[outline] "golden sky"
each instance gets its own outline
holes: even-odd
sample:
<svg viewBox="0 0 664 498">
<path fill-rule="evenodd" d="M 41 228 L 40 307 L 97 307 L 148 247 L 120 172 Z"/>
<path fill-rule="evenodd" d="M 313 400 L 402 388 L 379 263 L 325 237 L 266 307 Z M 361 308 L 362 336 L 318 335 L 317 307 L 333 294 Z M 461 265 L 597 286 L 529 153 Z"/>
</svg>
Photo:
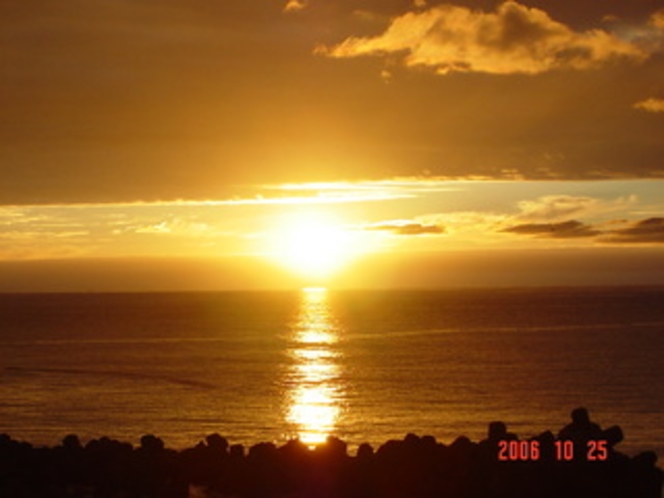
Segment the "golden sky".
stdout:
<svg viewBox="0 0 664 498">
<path fill-rule="evenodd" d="M 6 0 L 0 6 L 0 276 L 0 291 L 47 290 L 281 288 L 313 280 L 357 287 L 484 285 L 664 283 L 664 98 L 664 5 L 650 0 L 571 0 L 522 2 L 391 0 L 191 0 Z"/>
</svg>

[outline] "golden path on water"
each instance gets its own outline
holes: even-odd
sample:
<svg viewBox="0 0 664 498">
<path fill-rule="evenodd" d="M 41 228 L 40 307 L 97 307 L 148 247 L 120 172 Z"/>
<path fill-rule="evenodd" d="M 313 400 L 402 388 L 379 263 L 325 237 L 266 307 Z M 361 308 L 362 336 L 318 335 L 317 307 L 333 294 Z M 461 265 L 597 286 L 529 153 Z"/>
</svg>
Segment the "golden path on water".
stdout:
<svg viewBox="0 0 664 498">
<path fill-rule="evenodd" d="M 287 372 L 286 384 L 288 388 L 287 397 L 287 422 L 295 428 L 296 436 L 306 444 L 313 445 L 323 442 L 335 429 L 340 415 L 343 386 L 340 381 L 340 366 L 338 362 L 340 353 L 336 347 L 339 337 L 329 309 L 327 291 L 323 288 L 307 288 L 302 290 L 302 298 L 298 316 L 292 327 L 288 355 L 290 362 Z"/>
</svg>

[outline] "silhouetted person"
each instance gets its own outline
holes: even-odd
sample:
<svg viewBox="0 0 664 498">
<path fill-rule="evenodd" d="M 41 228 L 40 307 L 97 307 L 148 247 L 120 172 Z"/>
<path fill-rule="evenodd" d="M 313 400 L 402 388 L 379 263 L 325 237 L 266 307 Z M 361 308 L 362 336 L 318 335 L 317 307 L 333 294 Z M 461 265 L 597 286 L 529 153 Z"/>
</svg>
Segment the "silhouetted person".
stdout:
<svg viewBox="0 0 664 498">
<path fill-rule="evenodd" d="M 602 437 L 607 443 L 610 455 L 610 456 L 614 456 L 615 452 L 614 447 L 624 439 L 624 435 L 622 430 L 619 426 L 615 425 L 610 427 L 602 432 Z"/>
<path fill-rule="evenodd" d="M 580 407 L 573 410 L 571 413 L 572 422 L 564 427 L 558 434 L 558 438 L 562 440 L 571 440 L 574 444 L 574 453 L 575 459 L 581 460 L 585 460 L 587 454 L 589 441 L 594 440 L 599 440 L 603 439 L 603 432 L 598 424 L 591 422 L 587 408 Z"/>
<path fill-rule="evenodd" d="M 590 420 L 589 414 L 586 408 L 581 407 L 573 410 L 571 413 L 572 422 L 563 428 L 558 435 L 559 439 L 574 440 L 579 438 L 592 439 L 601 439 L 602 433 L 600 426 Z"/>
<path fill-rule="evenodd" d="M 409 434 L 402 440 L 390 440 L 375 451 L 367 444 L 360 445 L 356 457 L 347 456 L 346 442 L 333 437 L 313 451 L 297 439 L 278 447 L 271 443 L 260 443 L 251 447 L 247 456 L 242 445 L 228 446 L 226 439 L 213 433 L 193 448 L 178 452 L 165 448 L 162 440 L 152 435 L 142 437 L 140 448 L 105 437 L 88 442 L 83 448 L 76 435 L 65 436 L 61 445 L 51 448 L 35 447 L 0 434 L 0 498 L 186 498 L 198 492 L 210 497 L 261 498 L 603 498 L 661 498 L 662 470 L 656 467 L 657 455 L 653 452 L 645 452 L 631 458 L 610 450 L 608 461 L 586 459 L 563 463 L 556 457 L 554 436 L 549 430 L 533 440 L 518 440 L 501 421 L 489 424 L 488 438 L 477 444 L 462 436 L 447 446 L 428 436 Z M 623 440 L 623 432 L 617 425 L 603 431 L 591 421 L 586 409 L 576 409 L 572 414 L 572 422 L 560 431 L 561 438 L 573 441 L 603 440 L 608 449 Z M 520 449 L 539 442 L 540 457 L 511 457 L 509 462 L 494 461 L 485 450 L 493 443 L 513 440 Z"/>
</svg>

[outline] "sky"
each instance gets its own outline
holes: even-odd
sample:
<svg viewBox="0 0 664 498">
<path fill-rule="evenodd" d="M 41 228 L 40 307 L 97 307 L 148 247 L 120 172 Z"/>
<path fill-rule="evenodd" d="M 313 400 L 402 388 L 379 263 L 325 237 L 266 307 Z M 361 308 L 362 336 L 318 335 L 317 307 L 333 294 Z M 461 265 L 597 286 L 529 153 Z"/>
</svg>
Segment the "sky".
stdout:
<svg viewBox="0 0 664 498">
<path fill-rule="evenodd" d="M 4 0 L 0 6 L 0 292 L 269 289 L 316 285 L 364 288 L 476 286 L 664 284 L 664 2 L 652 0 L 464 1 L 368 0 Z"/>
</svg>

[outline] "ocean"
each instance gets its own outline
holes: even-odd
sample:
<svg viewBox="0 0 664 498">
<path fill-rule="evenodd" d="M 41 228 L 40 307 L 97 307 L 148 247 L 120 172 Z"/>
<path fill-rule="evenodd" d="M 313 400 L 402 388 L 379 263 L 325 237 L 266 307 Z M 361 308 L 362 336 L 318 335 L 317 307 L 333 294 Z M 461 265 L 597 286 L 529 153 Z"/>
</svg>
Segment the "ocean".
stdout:
<svg viewBox="0 0 664 498">
<path fill-rule="evenodd" d="M 626 438 L 616 449 L 631 455 L 649 449 L 664 457 L 664 288 L 560 288 L 396 291 L 338 291 L 313 288 L 287 292 L 162 293 L 128 294 L 0 294 L 0 431 L 36 445 L 55 445 L 72 432 L 84 441 L 104 435 L 136 444 L 143 434 L 155 434 L 176 450 L 192 446 L 215 431 L 233 443 L 283 442 L 296 436 L 313 445 L 331 434 L 346 440 L 352 452 L 363 441 L 376 446 L 410 432 L 431 435 L 448 444 L 462 434 L 476 441 L 485 437 L 489 421 L 501 420 L 523 439 L 551 429 L 554 433 L 569 422 L 571 409 L 584 405 L 603 428 L 619 424 Z"/>
</svg>

